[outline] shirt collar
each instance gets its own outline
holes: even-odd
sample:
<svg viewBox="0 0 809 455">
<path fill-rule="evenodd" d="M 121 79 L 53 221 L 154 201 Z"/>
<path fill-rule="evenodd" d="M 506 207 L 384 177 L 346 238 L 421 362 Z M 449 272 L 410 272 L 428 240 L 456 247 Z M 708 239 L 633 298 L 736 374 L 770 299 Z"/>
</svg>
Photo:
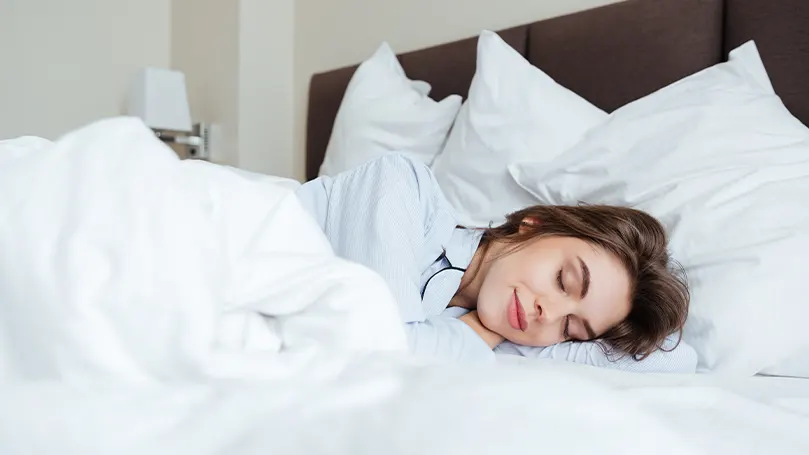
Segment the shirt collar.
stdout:
<svg viewBox="0 0 809 455">
<path fill-rule="evenodd" d="M 478 229 L 455 228 L 452 234 L 449 242 L 445 247 L 445 256 L 452 266 L 462 268 L 467 268 L 470 264 L 475 253 L 481 241 L 484 230 Z"/>
</svg>

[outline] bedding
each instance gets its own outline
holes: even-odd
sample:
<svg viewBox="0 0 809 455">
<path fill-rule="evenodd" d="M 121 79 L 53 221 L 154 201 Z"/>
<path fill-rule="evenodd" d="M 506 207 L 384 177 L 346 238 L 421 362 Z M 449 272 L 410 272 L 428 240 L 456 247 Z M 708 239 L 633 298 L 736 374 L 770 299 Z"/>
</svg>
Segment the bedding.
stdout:
<svg viewBox="0 0 809 455">
<path fill-rule="evenodd" d="M 509 356 L 500 358 L 504 364 L 516 364 L 543 370 L 564 371 L 595 381 L 612 389 L 616 388 L 626 392 L 630 401 L 640 404 L 659 418 L 682 439 L 705 454 L 780 454 L 806 452 L 809 438 L 805 430 L 809 417 L 809 380 L 794 378 L 754 376 L 746 377 L 714 374 L 678 375 L 652 374 L 635 374 L 619 371 L 587 367 L 579 364 L 537 362 L 523 357 Z"/>
<path fill-rule="evenodd" d="M 728 378 L 704 375 L 640 375 L 561 363 L 504 364 L 494 369 L 461 365 L 424 366 L 409 365 L 386 356 L 354 363 L 331 381 L 312 381 L 304 377 L 291 381 L 254 382 L 210 381 L 131 388 L 117 383 L 72 388 L 58 383 L 8 383 L 0 385 L 0 453 L 97 454 L 177 454 L 370 454 L 391 453 L 481 455 L 512 453 L 734 455 L 803 455 L 809 452 L 809 381 L 780 378 Z"/>
<path fill-rule="evenodd" d="M 409 79 L 388 43 L 383 43 L 372 56 L 361 64 L 351 78 L 340 105 L 319 174 L 332 176 L 383 155 L 395 152 L 405 155 L 417 161 L 429 164 L 443 146 L 461 103 L 460 95 L 451 95 L 438 102 L 428 98 L 432 87 L 427 82 Z"/>
<path fill-rule="evenodd" d="M 776 364 L 770 367 L 763 369 L 761 373 L 768 375 L 805 378 L 809 379 L 809 347 L 805 347 L 801 349 L 798 349 L 795 353 Z"/>
<path fill-rule="evenodd" d="M 437 157 L 431 167 L 446 197 L 455 210 L 462 224 L 475 227 L 487 227 L 490 223 L 501 224 L 506 214 L 532 204 L 534 200 L 518 187 L 508 173 L 508 165 L 516 161 L 532 160 L 545 161 L 551 160 L 577 143 L 588 130 L 601 123 L 608 117 L 606 113 L 556 82 L 540 69 L 532 65 L 497 34 L 490 31 L 482 31 L 478 41 L 477 67 L 469 91 L 469 95 L 456 119 L 446 145 Z"/>
<path fill-rule="evenodd" d="M 674 432 L 622 392 L 565 372 L 514 370 L 467 364 L 431 365 L 403 353 L 405 335 L 388 290 L 374 273 L 336 258 L 312 219 L 304 215 L 290 188 L 294 182 L 197 161 L 181 161 L 138 120 L 104 119 L 53 142 L 20 140 L 3 143 L 0 152 L 0 302 L 4 316 L 0 322 L 0 453 L 392 453 L 400 452 L 469 454 L 544 449 L 577 453 L 625 454 L 627 447 L 667 454 L 697 453 Z M 593 439 L 574 437 L 583 424 Z"/>
<path fill-rule="evenodd" d="M 701 369 L 749 376 L 786 361 L 799 362 L 809 346 L 804 324 L 809 317 L 803 261 L 809 256 L 809 214 L 805 203 L 809 190 L 809 130 L 789 113 L 773 90 L 754 42 L 749 42 L 731 52 L 729 61 L 699 72 L 613 112 L 607 122 L 591 130 L 581 142 L 552 162 L 526 161 L 509 166 L 515 181 L 544 204 L 603 203 L 636 207 L 654 215 L 667 226 L 673 255 L 686 269 L 693 299 L 683 338 L 698 351 Z"/>
<path fill-rule="evenodd" d="M 292 191 L 297 182 L 248 173 L 200 161 L 182 161 L 136 118 L 105 119 L 70 133 L 55 142 L 25 138 L 0 143 L 0 293 L 0 380 L 60 380 L 72 383 L 101 380 L 142 383 L 210 378 L 269 379 L 293 376 L 302 371 L 312 377 L 328 377 L 339 371 L 351 357 L 367 352 L 406 350 L 405 337 L 392 295 L 382 279 L 368 269 L 338 259 L 315 222 L 306 214 Z"/>
</svg>

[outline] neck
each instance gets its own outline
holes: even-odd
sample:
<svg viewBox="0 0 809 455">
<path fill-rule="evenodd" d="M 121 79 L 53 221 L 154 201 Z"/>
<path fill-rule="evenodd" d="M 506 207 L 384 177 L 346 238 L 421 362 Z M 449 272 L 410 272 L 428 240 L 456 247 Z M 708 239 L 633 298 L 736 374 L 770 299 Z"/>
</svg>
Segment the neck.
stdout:
<svg viewBox="0 0 809 455">
<path fill-rule="evenodd" d="M 487 273 L 491 263 L 490 259 L 500 252 L 502 246 L 495 242 L 487 245 L 480 245 L 474 254 L 472 260 L 467 269 L 464 273 L 458 291 L 454 297 L 451 305 L 470 309 L 475 309 L 477 305 L 477 300 L 481 286 Z"/>
</svg>

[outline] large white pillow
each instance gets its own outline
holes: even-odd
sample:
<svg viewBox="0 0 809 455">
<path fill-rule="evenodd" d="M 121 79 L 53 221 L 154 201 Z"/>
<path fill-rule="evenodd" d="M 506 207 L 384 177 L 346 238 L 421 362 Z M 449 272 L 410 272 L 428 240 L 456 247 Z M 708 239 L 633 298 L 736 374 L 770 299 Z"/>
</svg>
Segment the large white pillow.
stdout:
<svg viewBox="0 0 809 455">
<path fill-rule="evenodd" d="M 604 121 L 607 114 L 556 82 L 529 62 L 495 33 L 486 30 L 479 36 L 476 72 L 470 87 L 469 95 L 458 116 L 445 148 L 432 165 L 437 181 L 464 225 L 487 226 L 490 222 L 499 223 L 507 213 L 531 204 L 532 200 L 514 183 L 508 173 L 507 165 L 520 160 L 549 161 L 577 143 L 588 130 Z"/>
<path fill-rule="evenodd" d="M 332 133 L 320 171 L 320 175 L 332 175 L 351 169 L 380 156 L 391 153 L 400 153 L 429 165 L 444 145 L 462 101 L 460 96 L 452 94 L 439 102 L 429 99 L 430 83 L 408 79 L 395 54 L 387 43 L 383 43 L 371 57 L 360 65 L 352 77 L 338 111 Z"/>
<path fill-rule="evenodd" d="M 606 123 L 589 132 L 583 141 L 551 163 L 534 161 L 514 164 L 509 168 L 517 183 L 546 204 L 600 203 L 631 206 L 646 210 L 664 222 L 670 234 L 670 249 L 687 271 L 692 294 L 692 303 L 684 338 L 700 355 L 700 369 L 752 375 L 808 350 L 809 295 L 806 291 L 807 270 L 805 262 L 809 252 L 809 130 L 790 114 L 773 91 L 755 45 L 751 41 L 730 53 L 730 60 L 698 73 L 615 111 Z"/>
</svg>

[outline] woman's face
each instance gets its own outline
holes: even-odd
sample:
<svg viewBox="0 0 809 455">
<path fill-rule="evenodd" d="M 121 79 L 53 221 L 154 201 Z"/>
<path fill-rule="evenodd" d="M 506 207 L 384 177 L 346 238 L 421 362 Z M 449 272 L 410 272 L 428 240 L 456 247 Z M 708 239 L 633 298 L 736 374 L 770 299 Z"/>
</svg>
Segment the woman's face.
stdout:
<svg viewBox="0 0 809 455">
<path fill-rule="evenodd" d="M 527 346 L 547 346 L 569 340 L 587 340 L 597 338 L 626 318 L 630 310 L 630 282 L 628 274 L 618 259 L 611 254 L 582 240 L 570 237 L 547 237 L 536 240 L 516 251 L 494 260 L 484 273 L 477 301 L 478 316 L 485 327 L 514 343 Z"/>
</svg>

